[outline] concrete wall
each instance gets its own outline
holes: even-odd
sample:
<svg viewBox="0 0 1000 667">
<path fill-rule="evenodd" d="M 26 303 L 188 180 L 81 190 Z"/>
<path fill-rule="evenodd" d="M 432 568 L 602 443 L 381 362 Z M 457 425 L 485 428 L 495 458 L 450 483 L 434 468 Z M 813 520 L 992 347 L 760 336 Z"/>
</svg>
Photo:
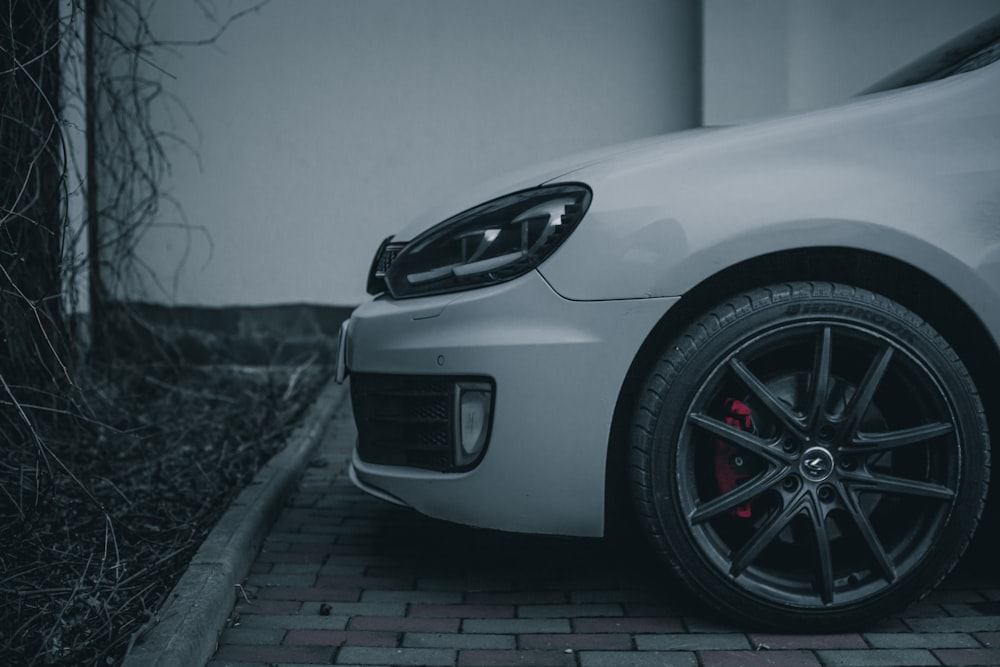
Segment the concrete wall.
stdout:
<svg viewBox="0 0 1000 667">
<path fill-rule="evenodd" d="M 161 116 L 167 128 L 193 140 L 199 156 L 172 146 L 168 193 L 181 204 L 185 217 L 165 207 L 162 226 L 148 231 L 138 251 L 155 276 L 130 294 L 133 298 L 195 306 L 263 305 L 302 302 L 324 305 L 354 305 L 365 299 L 364 280 L 376 244 L 447 194 L 516 167 L 598 146 L 699 124 L 731 123 L 758 116 L 812 108 L 842 101 L 920 54 L 1000 10 L 994 0 L 484 0 L 274 0 L 236 22 L 211 46 L 178 49 L 163 65 L 167 90 L 188 107 Z M 219 18 L 253 5 L 252 0 L 207 0 L 202 2 L 158 3 L 153 28 L 164 39 L 199 39 L 215 31 L 202 8 L 214 9 Z M 198 123 L 195 133 L 185 113 Z"/>
<path fill-rule="evenodd" d="M 700 19 L 698 0 L 506 0 L 502 2 L 458 0 L 274 0 L 233 24 L 212 47 L 181 48 L 163 66 L 173 78 L 164 79 L 169 92 L 184 102 L 200 133 L 195 135 L 180 109 L 161 116 L 168 127 L 194 139 L 199 157 L 173 146 L 167 192 L 182 205 L 189 229 L 171 226 L 186 220 L 166 209 L 163 226 L 149 230 L 138 251 L 155 276 L 130 296 L 165 303 L 217 306 L 287 303 L 356 304 L 365 299 L 364 284 L 371 257 L 380 241 L 448 192 L 527 164 L 607 144 L 696 125 L 699 121 Z M 158 3 L 153 30 L 164 39 L 199 39 L 214 30 L 197 2 Z M 251 4 L 217 1 L 220 16 Z"/>
<path fill-rule="evenodd" d="M 706 124 L 726 124 L 764 115 L 817 108 L 845 100 L 934 47 L 1000 11 L 997 0 L 759 0 L 704 0 L 704 119 Z"/>
</svg>

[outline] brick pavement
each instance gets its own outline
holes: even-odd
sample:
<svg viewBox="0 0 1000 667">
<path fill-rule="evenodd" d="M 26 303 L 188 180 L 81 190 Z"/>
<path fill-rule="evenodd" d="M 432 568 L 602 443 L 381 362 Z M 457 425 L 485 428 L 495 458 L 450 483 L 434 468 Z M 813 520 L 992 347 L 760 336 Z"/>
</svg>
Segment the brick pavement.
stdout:
<svg viewBox="0 0 1000 667">
<path fill-rule="evenodd" d="M 927 665 L 1000 665 L 1000 581 L 968 565 L 917 606 L 867 632 L 836 635 L 777 635 L 742 631 L 706 614 L 664 577 L 641 545 L 600 540 L 513 535 L 438 522 L 367 496 L 353 487 L 345 471 L 355 433 L 347 402 L 336 415 L 314 461 L 268 537 L 237 602 L 210 667 L 319 664 L 362 665 L 641 667 L 819 666 L 840 667 Z"/>
</svg>

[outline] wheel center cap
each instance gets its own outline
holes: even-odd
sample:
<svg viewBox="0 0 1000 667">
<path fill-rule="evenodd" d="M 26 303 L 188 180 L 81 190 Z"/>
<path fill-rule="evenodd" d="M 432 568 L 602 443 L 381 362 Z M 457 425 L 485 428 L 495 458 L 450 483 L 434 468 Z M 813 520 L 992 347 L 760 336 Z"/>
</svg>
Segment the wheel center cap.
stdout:
<svg viewBox="0 0 1000 667">
<path fill-rule="evenodd" d="M 821 482 L 828 478 L 832 473 L 834 469 L 834 463 L 832 455 L 826 448 L 817 446 L 807 449 L 800 460 L 800 470 L 803 476 L 810 481 L 815 482 Z"/>
</svg>

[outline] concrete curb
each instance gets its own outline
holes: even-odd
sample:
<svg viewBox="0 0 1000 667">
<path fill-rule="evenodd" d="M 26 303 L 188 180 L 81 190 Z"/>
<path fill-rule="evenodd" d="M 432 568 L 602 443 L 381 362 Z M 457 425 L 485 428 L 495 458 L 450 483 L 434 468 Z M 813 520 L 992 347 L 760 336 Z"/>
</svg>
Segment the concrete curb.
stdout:
<svg viewBox="0 0 1000 667">
<path fill-rule="evenodd" d="M 269 461 L 234 501 L 204 541 L 158 615 L 158 621 L 134 646 L 123 662 L 123 667 L 187 667 L 206 664 L 214 654 L 219 638 L 236 600 L 236 587 L 246 578 L 268 532 L 300 477 L 310 456 L 322 438 L 333 415 L 347 396 L 346 387 L 331 380 L 319 394 L 298 428 L 293 432 L 284 448 Z"/>
</svg>

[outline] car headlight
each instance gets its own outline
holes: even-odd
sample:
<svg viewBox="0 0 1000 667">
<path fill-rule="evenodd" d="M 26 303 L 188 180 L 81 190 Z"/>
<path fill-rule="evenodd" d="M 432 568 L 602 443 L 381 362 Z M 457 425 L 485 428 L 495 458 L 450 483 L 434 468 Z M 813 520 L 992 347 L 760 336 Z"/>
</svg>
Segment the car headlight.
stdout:
<svg viewBox="0 0 1000 667">
<path fill-rule="evenodd" d="M 561 245 L 582 219 L 591 201 L 591 190 L 582 184 L 563 184 L 530 189 L 496 199 L 463 212 L 433 227 L 405 245 L 384 243 L 373 265 L 373 274 L 377 270 L 391 294 L 398 299 L 474 288 L 513 279 L 535 268 Z M 382 254 L 389 251 L 396 254 L 389 264 L 382 260 Z"/>
</svg>

